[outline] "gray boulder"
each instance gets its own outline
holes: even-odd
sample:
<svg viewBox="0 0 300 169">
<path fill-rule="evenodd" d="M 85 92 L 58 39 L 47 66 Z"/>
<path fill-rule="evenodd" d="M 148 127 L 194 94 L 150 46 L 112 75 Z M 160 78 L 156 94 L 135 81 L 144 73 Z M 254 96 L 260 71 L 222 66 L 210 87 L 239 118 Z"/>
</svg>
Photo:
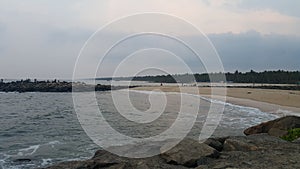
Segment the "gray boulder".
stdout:
<svg viewBox="0 0 300 169">
<path fill-rule="evenodd" d="M 288 142 L 281 139 L 277 137 L 271 136 L 270 136 L 267 134 L 254 134 L 256 135 L 251 135 L 246 137 L 242 136 L 228 137 L 230 138 L 226 139 L 223 146 L 223 150 L 226 151 L 241 151 L 246 152 L 251 151 L 262 150 L 272 148 L 275 146 L 288 144 Z"/>
<path fill-rule="evenodd" d="M 300 138 L 299 138 L 295 140 L 294 139 L 293 143 L 300 143 Z"/>
<path fill-rule="evenodd" d="M 225 142 L 226 138 L 222 139 L 224 138 L 210 138 L 208 139 L 204 142 L 204 143 L 210 146 L 211 147 L 212 147 L 219 151 L 219 152 L 222 151 L 223 147 L 223 143 Z"/>
<path fill-rule="evenodd" d="M 195 167 L 201 164 L 202 165 L 206 163 L 207 163 L 207 159 L 208 157 L 215 158 L 219 157 L 219 152 L 213 148 L 204 143 L 200 143 L 197 141 L 189 139 L 185 139 L 176 146 L 170 150 L 162 154 L 161 155 L 162 158 L 166 160 L 166 162 L 170 164 L 181 165 L 188 167 Z"/>
<path fill-rule="evenodd" d="M 265 122 L 255 126 L 249 128 L 244 131 L 244 134 L 247 135 L 258 134 L 263 133 L 267 133 L 272 136 L 280 137 L 285 135 L 289 132 L 287 131 L 294 128 L 300 128 L 300 117 L 296 116 L 284 116 L 286 117 L 279 118 L 271 121 Z"/>
</svg>

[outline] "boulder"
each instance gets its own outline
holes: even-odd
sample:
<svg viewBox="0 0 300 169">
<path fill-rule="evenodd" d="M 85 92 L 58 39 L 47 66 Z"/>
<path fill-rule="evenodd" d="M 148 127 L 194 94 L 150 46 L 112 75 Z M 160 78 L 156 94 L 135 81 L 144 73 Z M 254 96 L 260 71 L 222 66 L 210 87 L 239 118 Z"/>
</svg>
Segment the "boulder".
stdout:
<svg viewBox="0 0 300 169">
<path fill-rule="evenodd" d="M 22 158 L 13 160 L 15 162 L 23 162 L 21 163 L 25 162 L 28 162 L 33 161 L 31 159 L 27 158 Z"/>
<path fill-rule="evenodd" d="M 300 143 L 300 138 L 299 138 L 295 140 L 294 139 L 293 143 Z"/>
<path fill-rule="evenodd" d="M 166 162 L 170 164 L 181 165 L 188 167 L 196 167 L 196 166 L 205 164 L 207 161 L 206 157 L 216 158 L 219 156 L 219 152 L 213 148 L 204 143 L 200 143 L 197 141 L 189 139 L 185 139 L 176 146 L 170 150 L 162 154 L 161 155 L 162 158 L 166 160 Z"/>
<path fill-rule="evenodd" d="M 267 132 L 270 136 L 281 137 L 288 134 L 288 131 L 286 130 L 284 130 L 276 128 L 272 128 Z"/>
<path fill-rule="evenodd" d="M 98 150 L 93 157 L 92 160 L 96 161 L 100 163 L 113 163 L 115 164 L 125 162 L 125 159 L 118 156 L 114 154 L 104 150 Z"/>
<path fill-rule="evenodd" d="M 280 145 L 281 146 L 283 146 L 287 144 L 288 142 L 277 137 L 271 136 L 265 133 L 263 134 L 258 134 L 247 136 L 239 136 L 229 137 L 229 138 L 225 140 L 223 147 L 223 151 L 237 151 L 246 152 L 260 150 L 270 149 Z"/>
<path fill-rule="evenodd" d="M 210 146 L 211 147 L 212 147 L 219 151 L 219 152 L 222 151 L 223 147 L 223 145 L 224 141 L 223 143 L 218 140 L 220 139 L 214 138 L 211 138 L 207 139 L 204 143 Z"/>
<path fill-rule="evenodd" d="M 288 130 L 295 128 L 300 128 L 300 117 L 296 116 L 285 116 L 271 121 L 265 122 L 255 126 L 249 128 L 244 131 L 244 132 L 245 135 L 249 135 L 263 133 L 267 133 L 272 136 L 281 137 L 287 134 L 288 132 Z"/>
<path fill-rule="evenodd" d="M 230 138 L 225 141 L 224 144 L 223 150 L 226 151 L 254 151 L 259 149 L 260 148 L 255 145 L 251 143 L 250 144 L 248 140 L 243 138 L 244 137 L 240 137 L 238 138 Z"/>
<path fill-rule="evenodd" d="M 267 169 L 280 168 L 291 169 L 300 168 L 300 148 L 299 144 L 286 141 L 274 136 L 271 136 L 266 133 L 262 134 L 257 134 L 246 136 L 234 136 L 223 139 L 209 139 L 206 143 L 213 145 L 219 145 L 218 142 L 223 143 L 223 148 L 221 152 L 219 152 L 205 143 L 200 143 L 194 140 L 186 139 L 170 150 L 156 156 L 145 158 L 132 158 L 120 157 L 109 152 L 102 150 L 97 151 L 94 157 L 90 159 L 82 161 L 71 161 L 62 163 L 47 167 L 47 169 L 129 169 L 153 169 L 187 169 L 191 168 L 204 169 L 212 168 L 213 169 L 235 169 L 233 168 L 246 169 L 251 168 L 258 169 L 262 168 Z M 165 150 L 165 147 L 161 147 L 160 151 Z M 131 146 L 124 145 L 126 148 Z M 116 147 L 126 150 L 121 147 Z"/>
<path fill-rule="evenodd" d="M 112 169 L 121 169 L 125 168 L 125 164 L 107 163 L 103 163 L 99 161 L 91 160 L 88 160 L 84 161 L 77 161 L 65 162 L 49 167 L 48 169 L 83 169 L 97 169 L 101 168 Z"/>
</svg>

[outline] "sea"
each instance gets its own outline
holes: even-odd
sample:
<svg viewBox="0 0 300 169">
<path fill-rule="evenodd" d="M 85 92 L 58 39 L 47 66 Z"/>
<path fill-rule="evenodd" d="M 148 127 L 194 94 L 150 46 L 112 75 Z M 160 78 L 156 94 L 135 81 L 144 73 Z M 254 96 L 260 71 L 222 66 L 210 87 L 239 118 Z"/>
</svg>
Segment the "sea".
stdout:
<svg viewBox="0 0 300 169">
<path fill-rule="evenodd" d="M 28 93 L 2 92 L 0 95 L 0 169 L 30 169 L 34 168 L 45 167 L 65 161 L 82 160 L 91 158 L 97 150 L 102 149 L 102 147 L 98 145 L 89 137 L 81 123 L 75 110 L 76 104 L 73 99 L 72 93 L 46 93 L 34 92 Z M 175 93 L 164 94 L 158 91 L 154 92 L 127 90 L 114 91 L 96 92 L 95 94 L 90 92 L 76 93 L 76 95 L 85 98 L 95 95 L 96 102 L 88 102 L 86 106 L 88 109 L 81 109 L 92 111 L 89 108 L 98 108 L 111 127 L 123 134 L 131 137 L 138 138 L 151 137 L 160 134 L 172 126 L 176 119 L 180 118 L 185 119 L 186 117 L 193 118 L 193 127 L 187 132 L 186 137 L 198 139 L 212 105 L 220 105 L 224 107 L 221 118 L 211 137 L 220 137 L 230 135 L 243 135 L 243 130 L 248 127 L 270 120 L 277 118 L 277 114 L 266 113 L 254 108 L 235 105 L 215 100 L 192 94 L 186 95 L 184 101 L 180 103 L 182 95 Z M 181 106 L 190 108 L 195 105 L 191 104 L 190 100 L 199 101 L 200 103 L 197 108 L 197 112 L 183 112 L 183 116 L 178 114 L 181 110 Z M 127 142 L 123 140 L 114 139 L 115 144 L 130 144 L 130 140 Z M 103 139 L 106 139 L 112 134 L 110 130 L 103 131 Z M 131 105 L 126 104 L 122 100 L 128 94 Z M 173 133 L 173 137 L 182 136 L 181 130 Z M 164 107 L 160 108 L 160 103 L 159 99 L 166 101 Z M 140 81 L 138 85 L 150 85 Z M 125 114 L 118 115 L 119 111 L 125 111 Z M 116 98 L 120 106 L 115 106 Z M 140 116 L 139 111 L 145 113 Z M 128 84 L 124 82 L 118 82 L 121 84 Z M 130 120 L 124 120 L 126 116 Z M 143 117 L 146 117 L 146 121 L 143 121 Z M 141 120 L 137 122 L 133 121 Z"/>
</svg>

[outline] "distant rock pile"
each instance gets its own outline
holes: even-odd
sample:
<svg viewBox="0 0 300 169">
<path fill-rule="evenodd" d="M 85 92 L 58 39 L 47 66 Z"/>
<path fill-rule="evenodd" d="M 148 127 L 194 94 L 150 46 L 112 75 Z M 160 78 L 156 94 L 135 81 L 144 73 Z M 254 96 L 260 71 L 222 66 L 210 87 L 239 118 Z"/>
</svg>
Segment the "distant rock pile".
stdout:
<svg viewBox="0 0 300 169">
<path fill-rule="evenodd" d="M 78 92 L 99 91 L 105 91 L 121 89 L 127 88 L 129 87 L 123 86 L 119 86 L 103 85 L 99 84 L 95 85 L 90 85 L 83 83 L 77 83 L 67 82 L 65 81 L 61 82 L 56 80 L 52 81 L 40 81 L 20 80 L 22 81 L 8 82 L 9 83 L 0 82 L 0 92 L 21 92 L 19 93 L 26 92 L 73 92 L 71 91 Z M 131 86 L 128 88 L 132 88 L 136 86 Z"/>
<path fill-rule="evenodd" d="M 277 136 L 282 130 L 286 130 L 292 127 L 298 127 L 299 117 L 291 116 L 293 117 L 286 117 L 275 120 L 247 129 L 245 132 L 249 136 L 241 136 L 218 138 L 211 138 L 202 143 L 190 139 L 186 139 L 170 150 L 153 157 L 141 159 L 135 159 L 120 157 L 109 152 L 102 150 L 97 151 L 92 159 L 84 161 L 77 161 L 65 162 L 46 168 L 49 169 L 105 169 L 185 169 L 189 168 L 204 169 L 230 169 L 237 168 L 241 169 L 258 168 L 271 169 L 278 168 L 291 169 L 300 168 L 300 143 L 296 141 L 294 142 L 289 142 L 274 136 L 270 136 L 273 132 L 269 132 L 269 131 L 281 130 L 275 134 Z"/>
</svg>

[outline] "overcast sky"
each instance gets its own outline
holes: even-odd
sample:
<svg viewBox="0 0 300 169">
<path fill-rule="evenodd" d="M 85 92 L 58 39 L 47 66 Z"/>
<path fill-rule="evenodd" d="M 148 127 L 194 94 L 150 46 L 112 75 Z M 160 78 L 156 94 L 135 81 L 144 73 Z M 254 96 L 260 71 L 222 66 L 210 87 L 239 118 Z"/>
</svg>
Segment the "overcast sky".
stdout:
<svg viewBox="0 0 300 169">
<path fill-rule="evenodd" d="M 279 69 L 294 70 L 300 70 L 300 1 L 294 0 L 171 0 L 167 1 L 157 0 L 91 0 L 87 1 L 77 0 L 62 0 L 58 1 L 48 0 L 0 0 L 0 78 L 55 78 L 68 79 L 72 78 L 75 63 L 80 50 L 90 36 L 100 28 L 116 19 L 135 14 L 147 12 L 154 12 L 167 14 L 181 18 L 197 27 L 209 38 L 219 54 L 221 60 L 226 71 L 232 71 L 236 70 L 247 71 L 253 69 L 258 71 Z M 172 42 L 164 39 L 158 40 L 153 37 L 144 37 L 122 46 L 117 50 L 111 53 L 104 66 L 100 66 L 102 71 L 98 76 L 109 76 L 110 62 L 121 62 L 123 57 L 132 54 L 133 49 L 139 50 L 138 46 L 157 48 L 164 45 L 164 49 L 168 49 L 173 52 L 169 53 L 164 50 L 143 51 L 133 55 L 132 62 L 127 62 L 120 75 L 128 76 L 134 73 L 134 69 L 141 68 L 141 65 L 151 62 L 149 66 L 157 64 L 165 66 L 169 73 L 185 73 L 186 69 L 180 66 L 180 62 L 174 61 L 174 54 L 190 55 L 189 52 Z M 187 59 L 187 64 L 193 71 L 204 72 L 204 66 L 200 63 L 196 63 L 192 60 Z M 121 27 L 105 35 L 108 40 L 125 30 Z M 194 39 L 193 34 L 186 34 L 190 39 Z M 90 74 L 81 73 L 82 78 Z M 100 58 L 95 58 L 94 62 L 98 63 Z M 100 50 L 103 44 L 97 44 Z M 90 64 L 85 64 L 87 71 Z"/>
</svg>

